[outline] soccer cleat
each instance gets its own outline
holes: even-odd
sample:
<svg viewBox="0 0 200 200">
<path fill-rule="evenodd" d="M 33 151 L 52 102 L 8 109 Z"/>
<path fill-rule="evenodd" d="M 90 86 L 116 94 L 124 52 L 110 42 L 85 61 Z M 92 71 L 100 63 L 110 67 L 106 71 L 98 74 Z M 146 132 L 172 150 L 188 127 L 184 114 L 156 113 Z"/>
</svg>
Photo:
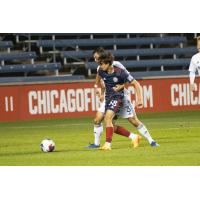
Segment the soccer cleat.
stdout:
<svg viewBox="0 0 200 200">
<path fill-rule="evenodd" d="M 160 145 L 154 141 L 152 141 L 150 145 L 153 147 L 159 147 Z"/>
<path fill-rule="evenodd" d="M 99 150 L 111 150 L 111 147 L 107 144 L 105 143 L 101 148 L 100 146 Z"/>
<path fill-rule="evenodd" d="M 142 138 L 140 135 L 137 135 L 136 138 L 131 141 L 131 143 L 135 149 L 136 148 L 139 146 L 139 143 Z"/>
<path fill-rule="evenodd" d="M 87 148 L 96 149 L 100 147 L 100 145 L 90 144 L 87 146 L 85 147 Z"/>
</svg>

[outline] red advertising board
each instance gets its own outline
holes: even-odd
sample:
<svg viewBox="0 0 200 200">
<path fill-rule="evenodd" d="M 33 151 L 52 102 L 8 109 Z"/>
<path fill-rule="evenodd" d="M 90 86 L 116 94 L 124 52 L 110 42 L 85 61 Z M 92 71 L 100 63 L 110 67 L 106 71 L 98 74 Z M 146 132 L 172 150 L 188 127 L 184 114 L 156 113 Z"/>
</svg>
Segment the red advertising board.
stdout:
<svg viewBox="0 0 200 200">
<path fill-rule="evenodd" d="M 98 99 L 94 93 L 93 83 L 89 82 L 80 82 L 78 83 L 68 83 L 46 84 L 15 85 L 9 86 L 0 86 L 0 121 L 7 121 L 28 120 L 35 119 L 80 117 L 87 116 L 93 116 L 98 108 L 99 104 Z M 189 78 L 173 78 L 169 79 L 162 79 L 140 80 L 140 83 L 142 87 L 144 104 L 143 108 L 135 110 L 138 112 L 157 112 L 177 110 L 195 110 L 200 109 L 200 83 L 199 79 L 196 79 L 196 90 L 193 94 L 189 91 Z M 131 94 L 131 99 L 134 103 L 136 97 L 132 86 L 127 87 Z"/>
</svg>

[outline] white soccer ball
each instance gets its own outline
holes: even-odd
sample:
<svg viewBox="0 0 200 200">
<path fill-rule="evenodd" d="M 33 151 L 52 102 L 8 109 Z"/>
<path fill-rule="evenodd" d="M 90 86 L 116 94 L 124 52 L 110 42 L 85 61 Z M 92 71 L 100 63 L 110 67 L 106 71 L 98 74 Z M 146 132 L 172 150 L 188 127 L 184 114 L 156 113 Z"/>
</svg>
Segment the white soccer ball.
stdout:
<svg viewBox="0 0 200 200">
<path fill-rule="evenodd" d="M 55 144 L 53 140 L 49 139 L 46 139 L 42 140 L 42 141 L 40 145 L 41 150 L 44 152 L 50 152 L 54 151 L 55 148 Z"/>
</svg>

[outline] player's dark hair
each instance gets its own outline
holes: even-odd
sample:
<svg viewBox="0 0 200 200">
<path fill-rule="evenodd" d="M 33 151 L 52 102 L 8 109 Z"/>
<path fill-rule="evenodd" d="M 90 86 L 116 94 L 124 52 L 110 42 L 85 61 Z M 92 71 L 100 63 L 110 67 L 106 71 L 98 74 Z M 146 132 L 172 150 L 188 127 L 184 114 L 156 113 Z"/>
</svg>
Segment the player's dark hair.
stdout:
<svg viewBox="0 0 200 200">
<path fill-rule="evenodd" d="M 99 58 L 99 63 L 101 64 L 102 63 L 112 65 L 113 61 L 114 61 L 114 57 L 112 53 L 108 52 L 106 52 L 102 54 Z"/>
<path fill-rule="evenodd" d="M 104 53 L 105 51 L 106 50 L 102 47 L 99 47 L 93 51 L 92 55 L 95 55 L 93 54 L 98 53 L 100 55 Z"/>
<path fill-rule="evenodd" d="M 198 42 L 199 40 L 200 42 L 200 36 L 199 36 L 196 38 Z"/>
</svg>

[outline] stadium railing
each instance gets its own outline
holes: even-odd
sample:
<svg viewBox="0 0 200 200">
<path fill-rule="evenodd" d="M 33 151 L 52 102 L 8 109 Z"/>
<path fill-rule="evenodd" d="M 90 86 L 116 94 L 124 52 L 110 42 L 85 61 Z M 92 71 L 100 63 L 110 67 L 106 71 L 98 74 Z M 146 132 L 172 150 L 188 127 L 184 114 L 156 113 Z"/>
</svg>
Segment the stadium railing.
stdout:
<svg viewBox="0 0 200 200">
<path fill-rule="evenodd" d="M 20 60 L 31 59 L 31 64 L 34 64 L 34 59 L 37 57 L 35 52 L 12 52 L 10 53 L 0 53 L 0 59 L 2 67 L 4 64 L 5 66 L 5 61 L 7 61 Z"/>
<path fill-rule="evenodd" d="M 14 47 L 13 46 L 13 42 L 11 41 L 0 41 L 0 49 L 7 49 L 8 52 L 10 52 L 10 48 Z"/>
<path fill-rule="evenodd" d="M 62 37 L 69 37 L 73 36 L 74 37 L 79 38 L 83 36 L 83 37 L 87 37 L 91 39 L 93 39 L 95 37 L 102 37 L 106 36 L 113 37 L 124 36 L 125 38 L 129 38 L 130 36 L 130 34 L 128 33 L 16 33 L 12 34 L 16 37 L 16 42 L 20 42 L 20 37 L 24 37 L 28 39 L 32 39 L 34 37 L 42 38 L 47 37 L 51 38 L 53 40 L 61 36 Z M 136 34 L 134 35 L 138 35 L 140 34 Z"/>
<path fill-rule="evenodd" d="M 75 75 L 71 76 L 65 75 L 63 76 L 38 76 L 20 77 L 1 77 L 0 79 L 0 83 L 1 85 L 6 84 L 15 84 L 20 83 L 18 84 L 33 83 L 38 83 L 36 84 L 45 83 L 59 83 L 59 82 L 63 83 L 63 81 L 66 81 L 75 82 L 79 80 L 85 80 L 85 76 L 81 75 Z"/>
<path fill-rule="evenodd" d="M 10 65 L 0 66 L 0 73 L 11 73 L 24 72 L 26 76 L 26 73 L 31 72 L 35 72 L 43 70 L 54 71 L 56 71 L 60 69 L 61 68 L 61 64 L 59 63 L 47 63 L 43 64 L 22 64 Z"/>
<path fill-rule="evenodd" d="M 34 52 L 12 52 L 10 53 L 0 53 L 0 61 L 2 60 L 6 60 L 4 61 L 8 60 L 23 59 L 36 58 L 36 53 Z"/>
<path fill-rule="evenodd" d="M 188 76 L 188 71 L 186 70 L 171 70 L 167 71 L 153 71 L 137 72 L 132 72 L 131 74 L 134 78 L 139 79 L 153 78 L 157 77 L 155 78 L 164 77 L 175 77 L 182 76 L 180 77 L 187 76 Z"/>
<path fill-rule="evenodd" d="M 181 58 L 179 59 L 163 59 L 147 60 L 131 61 L 121 61 L 122 64 L 128 69 L 141 68 L 159 67 L 161 67 L 161 71 L 164 71 L 164 67 L 174 67 L 179 66 L 184 67 L 189 66 L 190 60 L 189 58 Z M 88 62 L 87 64 L 86 62 L 86 67 L 88 70 L 88 74 L 91 75 L 91 70 L 96 70 L 98 65 L 96 62 Z"/>
<path fill-rule="evenodd" d="M 179 55 L 183 55 L 188 54 L 192 55 L 193 54 L 197 51 L 195 47 L 186 47 L 184 48 L 163 48 L 145 49 L 123 49 L 113 50 L 109 50 L 114 56 L 119 57 L 139 56 L 152 56 L 159 55 L 157 56 L 171 55 L 175 57 Z M 62 56 L 64 60 L 64 64 L 68 63 L 67 62 L 67 58 L 72 58 L 76 60 L 77 59 L 83 58 L 89 60 L 91 57 L 92 59 L 92 50 L 88 50 L 84 51 L 80 50 L 81 51 L 65 51 L 61 52 L 61 56 Z"/>
<path fill-rule="evenodd" d="M 133 38 L 119 38 L 99 39 L 75 39 L 55 40 L 39 40 L 37 43 L 37 45 L 40 49 L 42 53 L 42 47 L 54 47 L 52 46 L 59 47 L 72 47 L 77 48 L 77 46 L 83 46 L 81 47 L 87 46 L 85 47 L 94 46 L 105 46 L 118 45 L 122 46 L 133 45 L 151 45 L 172 44 L 179 44 L 183 43 L 187 41 L 186 37 L 178 36 L 168 36 L 166 37 L 153 37 Z"/>
<path fill-rule="evenodd" d="M 117 50 L 117 46 L 124 46 L 126 47 L 135 45 L 136 46 L 149 45 L 150 49 L 153 49 L 153 45 L 178 45 L 183 48 L 183 44 L 187 41 L 186 37 L 180 36 L 168 36 L 164 37 L 150 37 L 128 38 L 115 38 L 93 39 L 80 39 L 50 40 L 41 40 L 37 41 L 37 45 L 40 49 L 40 53 L 42 54 L 43 52 L 43 48 L 50 48 L 53 50 L 48 52 L 53 54 L 53 59 L 55 62 L 56 54 L 60 54 L 61 50 L 57 50 L 57 47 L 64 48 L 70 47 L 76 50 L 79 50 L 81 46 L 82 47 L 86 47 L 86 48 L 98 46 L 105 46 L 103 47 L 113 46 L 113 50 Z M 123 51 L 119 52 L 121 51 L 114 52 L 117 54 L 126 56 L 126 54 L 130 51 L 128 50 L 124 50 L 120 49 Z M 134 52 L 130 52 L 129 55 L 131 55 L 138 54 L 136 49 Z M 84 64 L 85 60 L 76 60 L 83 63 L 81 64 Z M 145 54 L 145 50 L 144 49 L 139 52 Z M 64 60 L 64 64 L 66 64 L 67 63 L 65 57 Z M 150 50 L 147 54 L 151 54 Z M 153 52 L 156 53 L 157 49 Z M 72 65 L 67 65 L 69 66 L 73 66 L 73 62 Z M 163 52 L 163 54 L 165 53 L 167 52 Z M 88 74 L 90 75 L 90 71 Z M 88 53 L 87 51 L 86 54 Z"/>
<path fill-rule="evenodd" d="M 125 61 L 121 61 L 121 62 L 126 68 L 130 68 L 151 67 L 169 66 L 188 66 L 190 62 L 190 59 L 186 58 L 182 58 L 178 59 L 161 59 L 149 60 L 131 61 L 133 60 Z M 86 64 L 87 68 L 94 69 L 96 69 L 98 64 L 95 62 L 89 62 Z"/>
</svg>

